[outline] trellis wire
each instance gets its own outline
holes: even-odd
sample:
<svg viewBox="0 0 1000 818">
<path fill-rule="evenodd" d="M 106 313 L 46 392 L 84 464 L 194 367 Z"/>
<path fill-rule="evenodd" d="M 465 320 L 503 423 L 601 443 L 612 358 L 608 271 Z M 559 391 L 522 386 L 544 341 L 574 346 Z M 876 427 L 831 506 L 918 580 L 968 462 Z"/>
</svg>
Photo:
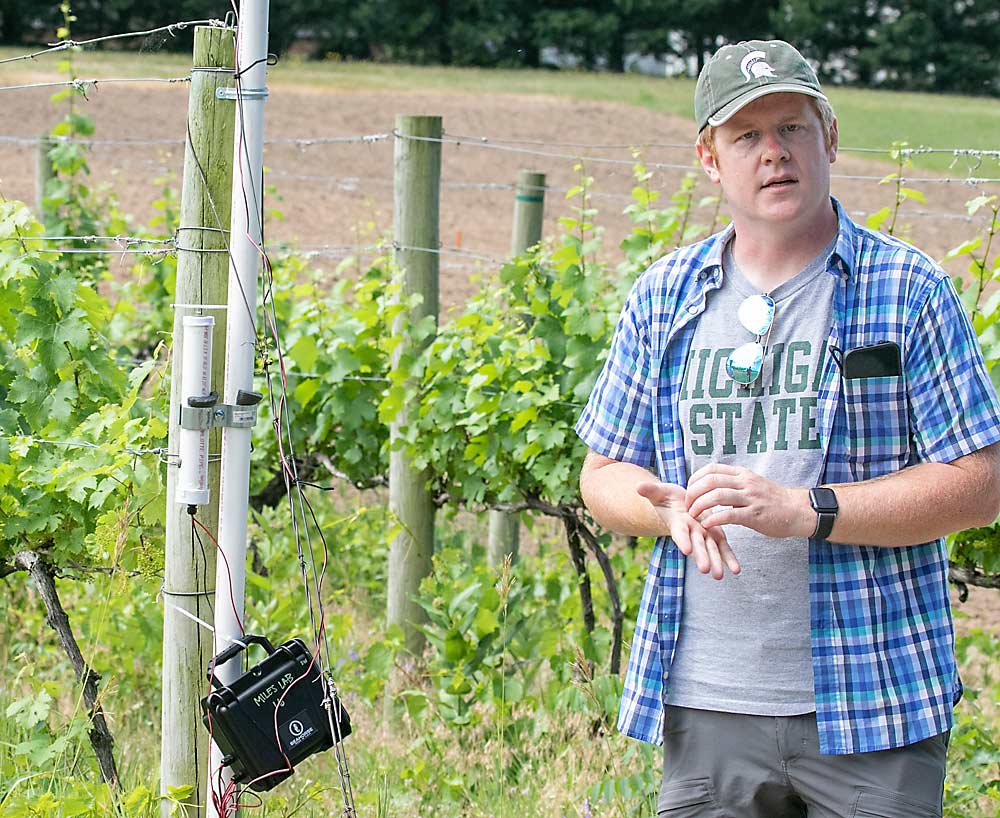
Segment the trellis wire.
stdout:
<svg viewBox="0 0 1000 818">
<path fill-rule="evenodd" d="M 276 138 L 265 141 L 265 145 L 292 145 L 302 148 L 326 144 L 372 144 L 386 140 L 391 136 L 417 141 L 426 141 L 519 153 L 524 155 L 617 166 L 634 166 L 638 163 L 652 170 L 691 170 L 697 167 L 695 161 L 685 164 L 642 161 L 642 156 L 632 159 L 618 159 L 521 148 L 504 143 L 565 145 L 593 149 L 626 149 L 621 145 L 550 142 L 487 136 L 472 137 L 445 136 L 438 138 L 403 135 L 394 132 L 335 137 Z M 890 155 L 895 152 L 907 157 L 932 154 L 951 155 L 957 160 L 962 158 L 978 160 L 977 169 L 983 159 L 1000 160 L 1000 150 L 969 148 L 938 148 L 920 146 L 912 148 L 890 148 L 882 149 L 841 147 L 840 152 L 849 152 Z M 1 86 L 0 91 L 32 87 L 63 86 L 85 87 L 108 82 L 159 82 L 172 83 L 189 81 L 190 76 L 173 78 L 138 78 L 78 80 L 59 83 L 42 83 L 14 86 Z M 973 186 L 1000 183 L 1000 178 L 967 176 L 961 177 L 927 177 L 901 176 L 901 183 L 937 184 L 960 183 Z M 183 144 L 176 140 L 151 139 L 109 140 L 77 139 L 69 137 L 48 137 L 55 141 L 71 141 L 76 144 L 125 146 Z M 270 174 L 295 179 L 319 181 L 323 180 L 353 182 L 356 177 L 328 177 L 271 170 Z M 833 180 L 882 182 L 887 177 L 859 174 L 830 174 Z M 38 138 L 0 135 L 0 142 L 19 144 L 38 144 Z M 468 184 L 486 189 L 512 189 L 512 184 L 479 182 Z M 669 143 L 652 143 L 659 147 L 678 149 L 683 146 Z M 372 180 L 368 183 L 387 184 L 388 180 Z M 639 143 L 638 147 L 653 147 Z M 463 183 L 448 183 L 456 187 Z"/>
<path fill-rule="evenodd" d="M 393 131 L 395 138 L 413 141 L 434 142 L 459 146 L 465 145 L 478 148 L 511 152 L 535 156 L 565 159 L 583 163 L 633 166 L 640 163 L 647 168 L 662 170 L 691 170 L 695 163 L 683 164 L 652 162 L 646 162 L 639 159 L 628 160 L 544 151 L 539 151 L 476 140 L 464 140 L 446 136 L 438 137 L 426 137 L 403 134 Z M 1000 182 L 999 178 L 924 178 L 908 177 L 903 181 L 916 182 L 926 182 L 959 181 L 976 184 Z M 831 174 L 831 179 L 882 181 L 885 176 L 837 175 Z M 976 155 L 976 149 L 962 149 L 962 153 L 956 153 L 956 157 Z M 994 155 L 995 151 L 979 151 L 979 155 Z M 934 152 L 934 149 L 925 149 L 925 153 Z M 887 154 L 895 149 L 887 149 Z"/>
<path fill-rule="evenodd" d="M 641 152 L 653 148 L 692 151 L 693 145 L 677 143 L 648 143 L 638 142 L 630 145 L 622 144 L 582 143 L 490 136 L 461 136 L 448 134 L 455 144 L 497 148 L 508 144 L 549 145 L 556 147 L 576 147 L 595 150 L 637 150 Z M 872 148 L 840 146 L 837 153 L 852 153 L 882 155 L 888 157 L 898 154 L 905 158 L 922 155 L 952 155 L 956 160 L 960 158 L 988 159 L 1000 161 L 1000 149 L 965 148 L 961 147 L 939 148 L 929 146 Z M 392 132 L 341 136 L 290 137 L 264 139 L 264 145 L 288 145 L 303 148 L 326 145 L 361 143 L 372 144 L 390 139 Z M 64 136 L 54 136 L 49 139 L 91 146 L 115 145 L 120 146 L 135 146 L 168 144 L 183 145 L 183 139 L 95 139 Z M 37 136 L 0 135 L 0 142 L 33 145 L 39 141 Z M 525 154 L 547 156 L 551 153 L 524 149 Z M 576 154 L 562 154 L 571 157 Z"/>
<path fill-rule="evenodd" d="M 96 444 L 84 441 L 66 440 L 57 440 L 27 436 L 16 436 L 18 440 L 23 440 L 32 444 L 55 446 L 70 448 L 82 448 L 101 451 L 108 453 L 124 453 L 138 457 L 144 457 L 155 456 L 163 462 L 167 462 L 166 458 L 179 456 L 170 454 L 167 449 L 162 447 L 147 449 L 135 449 L 127 447 L 122 448 Z"/>
<path fill-rule="evenodd" d="M 78 90 L 85 95 L 87 90 L 92 87 L 96 89 L 99 84 L 152 83 L 169 83 L 190 82 L 190 75 L 180 77 L 167 78 L 157 77 L 145 77 L 76 79 L 67 81 L 30 83 L 18 85 L 0 86 L 0 91 L 7 91 L 42 88 L 59 87 L 71 87 Z"/>
<path fill-rule="evenodd" d="M 277 138 L 264 140 L 264 145 L 286 145 L 297 146 L 302 148 L 329 144 L 351 144 L 355 143 L 372 144 L 388 139 L 392 134 L 385 133 L 338 137 Z M 95 139 L 53 135 L 44 137 L 48 141 L 65 142 L 88 146 L 128 146 L 163 145 L 184 146 L 184 139 L 133 138 L 129 139 Z M 34 146 L 38 144 L 40 138 L 31 136 L 0 135 L 0 143 L 8 143 Z"/>
<path fill-rule="evenodd" d="M 0 59 L 1 64 L 33 59 L 55 53 L 72 48 L 81 48 L 101 42 L 137 37 L 144 37 L 165 31 L 174 36 L 174 32 L 183 30 L 192 25 L 207 25 L 215 27 L 225 26 L 224 21 L 213 19 L 182 21 L 149 30 L 129 32 L 104 36 L 82 41 L 70 40 L 63 40 L 54 44 L 50 44 L 49 48 L 35 52 L 10 58 Z"/>
</svg>

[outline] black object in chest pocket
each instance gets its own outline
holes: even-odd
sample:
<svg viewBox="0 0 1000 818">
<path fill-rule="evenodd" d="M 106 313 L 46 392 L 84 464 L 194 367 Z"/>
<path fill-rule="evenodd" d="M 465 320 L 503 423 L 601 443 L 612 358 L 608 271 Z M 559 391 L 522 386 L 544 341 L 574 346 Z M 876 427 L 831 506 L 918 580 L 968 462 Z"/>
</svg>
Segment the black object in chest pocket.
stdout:
<svg viewBox="0 0 1000 818">
<path fill-rule="evenodd" d="M 905 378 L 901 374 L 847 378 L 845 357 L 845 374 L 842 384 L 848 439 L 848 457 L 855 480 L 866 480 L 896 471 L 908 465 L 910 454 L 910 427 Z"/>
<path fill-rule="evenodd" d="M 884 341 L 878 343 L 849 350 L 845 353 L 843 360 L 843 377 L 848 380 L 902 376 L 902 365 L 900 349 L 896 342 Z"/>
</svg>

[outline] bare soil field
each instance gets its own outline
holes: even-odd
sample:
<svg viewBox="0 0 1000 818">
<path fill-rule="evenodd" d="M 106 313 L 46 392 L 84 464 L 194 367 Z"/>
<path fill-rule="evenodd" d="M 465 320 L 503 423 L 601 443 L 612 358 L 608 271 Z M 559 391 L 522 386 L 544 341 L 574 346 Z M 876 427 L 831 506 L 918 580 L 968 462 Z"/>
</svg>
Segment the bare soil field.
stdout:
<svg viewBox="0 0 1000 818">
<path fill-rule="evenodd" d="M 303 145 L 276 141 L 391 134 L 396 114 L 442 115 L 446 137 L 461 144 L 443 144 L 441 207 L 441 247 L 465 251 L 442 254 L 441 298 L 446 306 L 461 303 L 474 288 L 469 279 L 479 265 L 468 253 L 502 260 L 509 251 L 513 198 L 511 187 L 520 168 L 545 172 L 548 184 L 545 235 L 556 233 L 558 217 L 570 212 L 563 192 L 580 180 L 573 168 L 577 157 L 589 157 L 585 171 L 595 179 L 593 205 L 600 211 L 596 222 L 604 228 L 608 261 L 618 260 L 617 244 L 630 228 L 623 211 L 634 183 L 629 145 L 643 146 L 643 161 L 671 166 L 656 169 L 650 184 L 667 201 L 685 172 L 694 171 L 693 126 L 689 120 L 628 105 L 543 96 L 330 91 L 307 86 L 281 84 L 273 87 L 266 108 L 266 181 L 275 189 L 266 206 L 282 211 L 284 219 L 269 222 L 268 242 L 288 241 L 307 248 L 370 245 L 391 231 L 393 140 Z M 140 221 L 148 219 L 159 188 L 154 181 L 171 171 L 179 188 L 187 107 L 186 85 L 99 85 L 79 107 L 96 122 L 95 140 L 136 140 L 135 144 L 94 144 L 90 161 L 92 184 L 109 183 L 127 212 Z M 910 184 L 927 195 L 927 204 L 906 201 L 897 232 L 938 258 L 976 231 L 963 206 L 982 189 L 956 182 Z M 894 189 L 877 181 L 895 170 L 894 163 L 844 151 L 834 167 L 834 192 L 857 220 L 892 203 Z M 7 92 L 1 136 L 34 138 L 47 131 L 61 116 L 43 90 Z M 34 202 L 35 151 L 31 145 L 0 141 L 0 189 L 6 197 Z M 715 186 L 702 179 L 696 196 L 713 195 Z M 316 264 L 334 266 L 337 252 L 330 250 Z M 962 166 L 954 169 L 953 176 L 975 175 L 974 169 Z M 711 211 L 699 211 L 699 222 L 711 223 Z M 171 140 L 174 144 L 149 144 L 141 140 Z M 841 144 L 850 147 L 850 134 L 843 134 Z M 926 179 L 934 175 L 920 170 L 915 175 Z M 964 272 L 963 261 L 952 272 Z"/>
<path fill-rule="evenodd" d="M 628 145 L 644 146 L 643 161 L 673 166 L 656 169 L 650 184 L 667 202 L 685 173 L 695 170 L 692 121 L 631 106 L 542 96 L 362 92 L 346 93 L 284 84 L 273 87 L 266 108 L 266 183 L 276 189 L 265 206 L 283 211 L 284 219 L 269 221 L 268 243 L 286 241 L 305 248 L 371 245 L 391 231 L 392 207 L 393 139 L 308 145 L 274 141 L 391 134 L 396 114 L 442 115 L 446 137 L 462 144 L 443 144 L 441 207 L 441 247 L 501 260 L 509 253 L 514 183 L 520 169 L 543 171 L 547 177 L 545 235 L 557 233 L 557 218 L 570 212 L 563 192 L 579 181 L 575 157 L 618 160 L 621 164 L 586 161 L 586 172 L 595 178 L 593 203 L 606 236 L 606 258 L 613 263 L 621 257 L 617 245 L 630 228 L 623 211 L 634 183 Z M 90 185 L 109 184 L 125 210 L 141 223 L 154 214 L 151 203 L 160 193 L 156 180 L 171 172 L 179 189 L 188 94 L 185 85 L 100 86 L 77 104 L 96 122 L 96 140 L 136 140 L 135 144 L 97 144 L 92 147 Z M 928 203 L 906 202 L 897 232 L 937 258 L 975 233 L 981 222 L 967 218 L 964 203 L 985 189 L 956 181 L 910 184 L 925 193 Z M 834 167 L 834 192 L 857 220 L 892 204 L 894 189 L 877 181 L 896 169 L 894 163 L 843 151 Z M 7 92 L 0 136 L 34 138 L 48 131 L 61 117 L 43 90 Z M 30 144 L 0 140 L 0 192 L 7 197 L 35 202 L 36 149 Z M 444 307 L 459 306 L 477 287 L 475 273 L 495 269 L 496 262 L 482 262 L 460 253 L 444 252 L 441 261 L 441 294 Z M 960 630 L 979 625 L 1000 630 L 1000 591 L 972 589 L 967 604 L 956 603 Z M 338 251 L 316 258 L 317 266 L 334 267 Z M 714 187 L 702 179 L 695 197 L 714 195 Z M 955 167 L 953 176 L 975 175 L 974 167 Z M 711 210 L 698 212 L 698 222 L 710 222 Z M 950 272 L 963 274 L 967 262 L 959 262 Z M 850 133 L 841 135 L 842 146 L 851 146 Z M 143 140 L 170 140 L 172 144 L 147 144 Z"/>
</svg>

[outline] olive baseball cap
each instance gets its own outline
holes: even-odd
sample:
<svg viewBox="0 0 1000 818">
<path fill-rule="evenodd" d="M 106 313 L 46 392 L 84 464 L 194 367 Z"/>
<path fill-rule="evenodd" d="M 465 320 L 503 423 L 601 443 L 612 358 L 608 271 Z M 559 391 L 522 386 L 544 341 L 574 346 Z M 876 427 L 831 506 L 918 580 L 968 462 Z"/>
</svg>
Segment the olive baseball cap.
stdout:
<svg viewBox="0 0 1000 818">
<path fill-rule="evenodd" d="M 725 122 L 747 104 L 765 95 L 782 92 L 802 93 L 820 99 L 826 100 L 814 70 L 796 48 L 781 40 L 753 40 L 722 46 L 704 66 L 697 80 L 695 95 L 695 115 L 699 133 L 708 125 L 718 126 Z"/>
</svg>

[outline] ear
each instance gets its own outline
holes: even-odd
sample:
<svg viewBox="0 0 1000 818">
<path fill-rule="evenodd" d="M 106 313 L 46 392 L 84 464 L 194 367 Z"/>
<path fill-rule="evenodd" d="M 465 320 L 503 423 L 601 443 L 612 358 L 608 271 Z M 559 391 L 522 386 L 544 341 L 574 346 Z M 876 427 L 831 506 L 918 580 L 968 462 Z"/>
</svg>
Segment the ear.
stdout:
<svg viewBox="0 0 1000 818">
<path fill-rule="evenodd" d="M 835 118 L 831 124 L 830 133 L 830 145 L 828 151 L 829 160 L 831 164 L 835 162 L 837 158 L 837 153 L 839 145 L 839 136 L 837 120 Z"/>
<path fill-rule="evenodd" d="M 720 183 L 720 176 L 717 157 L 700 142 L 696 143 L 696 149 L 699 160 L 702 167 L 711 181 L 716 184 Z"/>
</svg>

